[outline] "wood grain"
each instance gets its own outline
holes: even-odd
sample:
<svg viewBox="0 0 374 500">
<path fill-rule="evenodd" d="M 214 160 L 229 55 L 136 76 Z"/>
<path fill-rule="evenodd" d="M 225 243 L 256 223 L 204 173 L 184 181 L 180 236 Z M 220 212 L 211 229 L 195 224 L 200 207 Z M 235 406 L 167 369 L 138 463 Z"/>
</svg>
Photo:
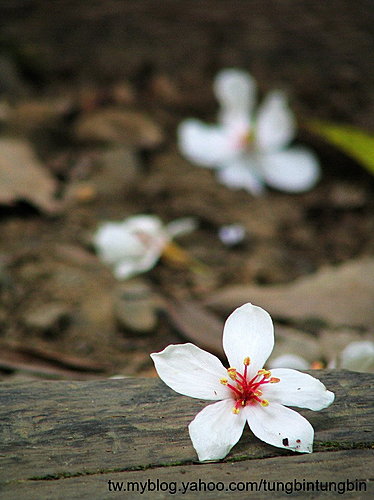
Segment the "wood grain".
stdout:
<svg viewBox="0 0 374 500">
<path fill-rule="evenodd" d="M 374 381 L 374 375 L 349 372 L 320 371 L 317 375 L 336 396 L 336 400 L 332 406 L 320 412 L 300 411 L 315 427 L 315 452 L 310 455 L 299 455 L 269 446 L 259 441 L 246 429 L 242 438 L 223 463 L 199 464 L 189 438 L 187 426 L 197 412 L 208 403 L 178 395 L 167 388 L 159 379 L 129 379 L 81 382 L 66 381 L 19 383 L 8 383 L 0 386 L 0 498 L 18 498 L 27 490 L 27 498 L 104 498 L 115 493 L 108 490 L 108 481 L 145 481 L 149 480 L 170 481 L 196 481 L 200 480 L 221 481 L 253 481 L 262 479 L 289 481 L 294 479 L 327 480 L 368 480 L 373 469 L 373 417 L 374 411 L 372 386 Z M 169 498 L 171 493 L 154 491 L 142 494 L 143 498 Z M 226 493 L 215 492 L 208 492 L 212 499 L 223 497 Z M 183 498 L 197 498 L 194 492 L 187 492 Z M 269 492 L 257 492 L 256 498 L 264 498 Z"/>
</svg>

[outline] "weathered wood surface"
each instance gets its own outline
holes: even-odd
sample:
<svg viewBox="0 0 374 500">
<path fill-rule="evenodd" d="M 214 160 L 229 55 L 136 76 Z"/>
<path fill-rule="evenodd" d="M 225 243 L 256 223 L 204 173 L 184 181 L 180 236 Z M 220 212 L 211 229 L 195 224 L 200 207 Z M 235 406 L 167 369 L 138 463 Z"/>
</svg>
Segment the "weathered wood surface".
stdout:
<svg viewBox="0 0 374 500">
<path fill-rule="evenodd" d="M 79 382 L 63 381 L 51 382 L 12 383 L 0 385 L 0 499 L 22 498 L 37 499 L 111 498 L 116 493 L 109 490 L 109 480 L 122 482 L 135 481 L 161 483 L 172 488 L 174 481 L 182 498 L 200 498 L 201 492 L 188 491 L 182 495 L 183 483 L 198 481 L 222 482 L 227 486 L 229 482 L 266 481 L 366 481 L 367 493 L 347 492 L 343 498 L 369 498 L 373 491 L 374 447 L 373 418 L 374 412 L 373 375 L 348 372 L 320 371 L 317 376 L 336 394 L 336 401 L 331 407 L 320 412 L 301 411 L 310 421 L 316 430 L 314 453 L 309 455 L 299 455 L 269 446 L 259 441 L 247 430 L 225 461 L 219 463 L 199 464 L 189 438 L 187 426 L 196 413 L 208 403 L 178 395 L 167 388 L 161 381 L 152 379 L 131 379 Z M 212 498 L 223 498 L 227 496 L 262 498 L 287 495 L 283 492 L 255 491 L 251 493 L 206 491 L 203 495 Z M 170 491 L 146 491 L 141 496 L 145 498 L 170 498 Z M 123 497 L 136 498 L 141 492 L 116 492 Z M 329 498 L 342 495 L 321 492 L 313 495 Z"/>
</svg>

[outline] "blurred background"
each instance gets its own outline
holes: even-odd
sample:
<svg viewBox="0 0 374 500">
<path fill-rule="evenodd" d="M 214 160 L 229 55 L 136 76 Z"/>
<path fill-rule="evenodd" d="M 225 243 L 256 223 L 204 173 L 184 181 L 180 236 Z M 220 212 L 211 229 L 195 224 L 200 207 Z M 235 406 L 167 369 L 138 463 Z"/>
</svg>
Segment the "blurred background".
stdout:
<svg viewBox="0 0 374 500">
<path fill-rule="evenodd" d="M 226 315 L 247 300 L 266 308 L 273 316 L 280 345 L 274 355 L 295 355 L 309 367 L 341 366 L 341 353 L 353 342 L 373 342 L 373 268 L 374 230 L 372 170 L 313 130 L 314 120 L 350 126 L 370 137 L 374 129 L 373 7 L 371 0 L 331 0 L 327 2 L 281 0 L 190 1 L 182 0 L 92 0 L 1 0 L 0 7 L 0 377 L 4 380 L 40 378 L 89 378 L 156 375 L 149 354 L 171 343 L 190 341 L 221 356 L 221 330 Z M 216 73 L 225 67 L 245 69 L 256 79 L 260 98 L 273 89 L 285 90 L 298 123 L 297 141 L 313 149 L 320 159 L 322 177 L 316 187 L 303 194 L 287 194 L 270 189 L 257 198 L 242 190 L 231 190 L 218 183 L 213 171 L 193 165 L 178 151 L 176 129 L 184 119 L 192 117 L 214 124 L 219 109 L 211 86 Z M 163 254 L 152 270 L 130 279 L 118 280 L 98 256 L 93 241 L 99 225 L 106 221 L 120 221 L 134 214 L 154 214 L 165 223 L 184 217 L 193 217 L 198 228 L 178 239 L 177 247 Z M 244 235 L 235 245 L 221 239 L 220 228 L 238 224 Z"/>
</svg>

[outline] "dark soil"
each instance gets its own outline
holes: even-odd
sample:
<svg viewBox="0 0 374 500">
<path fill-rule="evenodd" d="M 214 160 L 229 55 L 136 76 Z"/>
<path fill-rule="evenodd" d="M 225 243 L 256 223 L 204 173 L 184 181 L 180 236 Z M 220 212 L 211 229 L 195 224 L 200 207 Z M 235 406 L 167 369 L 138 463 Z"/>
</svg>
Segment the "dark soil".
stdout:
<svg viewBox="0 0 374 500">
<path fill-rule="evenodd" d="M 164 2 L 157 10 L 153 2 L 95 2 L 95 7 L 82 2 L 43 2 L 31 1 L 4 2 L 3 58 L 12 67 L 2 81 L 2 102 L 33 102 L 66 95 L 70 105 L 51 122 L 12 129 L 11 133 L 29 139 L 46 167 L 58 181 L 60 200 L 64 200 L 75 181 L 84 181 L 91 189 L 86 197 L 81 190 L 55 215 L 48 215 L 26 201 L 0 207 L 0 327 L 0 344 L 9 355 L 9 363 L 0 362 L 3 377 L 25 372 L 53 376 L 72 376 L 153 375 L 149 353 L 185 339 L 162 311 L 153 332 L 140 334 L 119 325 L 112 310 L 118 282 L 95 255 L 91 238 L 102 220 L 120 220 L 131 214 L 150 213 L 158 215 L 166 222 L 185 216 L 196 216 L 200 228 L 178 240 L 181 246 L 210 269 L 207 274 L 199 274 L 187 267 L 177 267 L 162 259 L 154 269 L 142 277 L 157 300 L 167 298 L 203 300 L 206 295 L 223 285 L 237 283 L 283 283 L 318 270 L 322 266 L 374 254 L 373 179 L 361 166 L 300 128 L 298 140 L 314 148 L 320 156 L 324 176 L 316 188 L 306 194 L 290 195 L 269 190 L 264 197 L 254 198 L 242 191 L 231 191 L 218 184 L 212 172 L 191 165 L 178 154 L 174 129 L 185 116 L 214 120 L 216 109 L 210 82 L 216 70 L 229 65 L 251 69 L 263 93 L 277 85 L 288 89 L 301 124 L 313 118 L 325 118 L 373 128 L 373 70 L 369 63 L 373 52 L 369 2 L 252 2 L 235 1 L 230 9 L 222 2 L 209 0 L 198 8 L 190 2 Z M 101 191 L 95 177 L 101 168 L 100 155 L 118 142 L 80 141 L 73 127 L 85 112 L 102 110 L 109 106 L 148 115 L 165 134 L 158 147 L 145 148 L 138 144 L 125 144 L 138 161 L 136 175 L 115 194 Z M 216 234 L 221 225 L 239 223 L 246 227 L 247 239 L 235 248 L 225 247 Z M 33 313 L 50 309 L 52 305 L 61 308 L 39 327 L 33 321 Z M 3 131 L 9 134 L 9 124 L 5 121 Z M 52 23 L 53 16 L 59 17 L 59 24 Z"/>
</svg>

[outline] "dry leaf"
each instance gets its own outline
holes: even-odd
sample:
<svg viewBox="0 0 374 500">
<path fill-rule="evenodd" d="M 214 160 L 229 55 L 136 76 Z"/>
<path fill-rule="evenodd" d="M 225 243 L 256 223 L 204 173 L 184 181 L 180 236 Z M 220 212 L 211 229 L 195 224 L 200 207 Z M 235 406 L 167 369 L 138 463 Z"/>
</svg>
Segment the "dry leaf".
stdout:
<svg viewBox="0 0 374 500">
<path fill-rule="evenodd" d="M 0 203 L 5 204 L 12 205 L 16 202 L 22 200 L 26 201 L 36 206 L 40 209 L 50 213 L 56 212 L 59 203 L 54 199 L 54 195 L 56 188 L 56 181 L 43 166 L 36 157 L 32 148 L 28 141 L 14 138 L 0 138 Z"/>
<path fill-rule="evenodd" d="M 163 141 L 163 134 L 160 127 L 143 114 L 135 111 L 122 110 L 114 108 L 108 108 L 85 114 L 77 121 L 75 130 L 77 137 L 81 140 L 90 140 L 124 144 L 128 146 L 139 148 L 155 148 Z"/>
<path fill-rule="evenodd" d="M 363 259 L 355 261 L 350 261 L 342 265 L 325 267 L 313 275 L 300 278 L 289 284 L 264 286 L 248 285 L 242 285 L 226 287 L 212 294 L 207 300 L 207 304 L 215 308 L 228 312 L 246 302 L 251 302 L 264 308 L 275 318 L 297 321 L 314 319 L 321 320 L 331 325 L 340 326 L 354 326 L 370 328 L 374 322 L 374 259 Z"/>
<path fill-rule="evenodd" d="M 223 357 L 222 339 L 223 323 L 217 316 L 196 302 L 190 301 L 175 301 L 166 303 L 166 310 L 172 323 L 179 332 L 185 337 L 203 349 L 216 354 L 221 357 Z"/>
</svg>

